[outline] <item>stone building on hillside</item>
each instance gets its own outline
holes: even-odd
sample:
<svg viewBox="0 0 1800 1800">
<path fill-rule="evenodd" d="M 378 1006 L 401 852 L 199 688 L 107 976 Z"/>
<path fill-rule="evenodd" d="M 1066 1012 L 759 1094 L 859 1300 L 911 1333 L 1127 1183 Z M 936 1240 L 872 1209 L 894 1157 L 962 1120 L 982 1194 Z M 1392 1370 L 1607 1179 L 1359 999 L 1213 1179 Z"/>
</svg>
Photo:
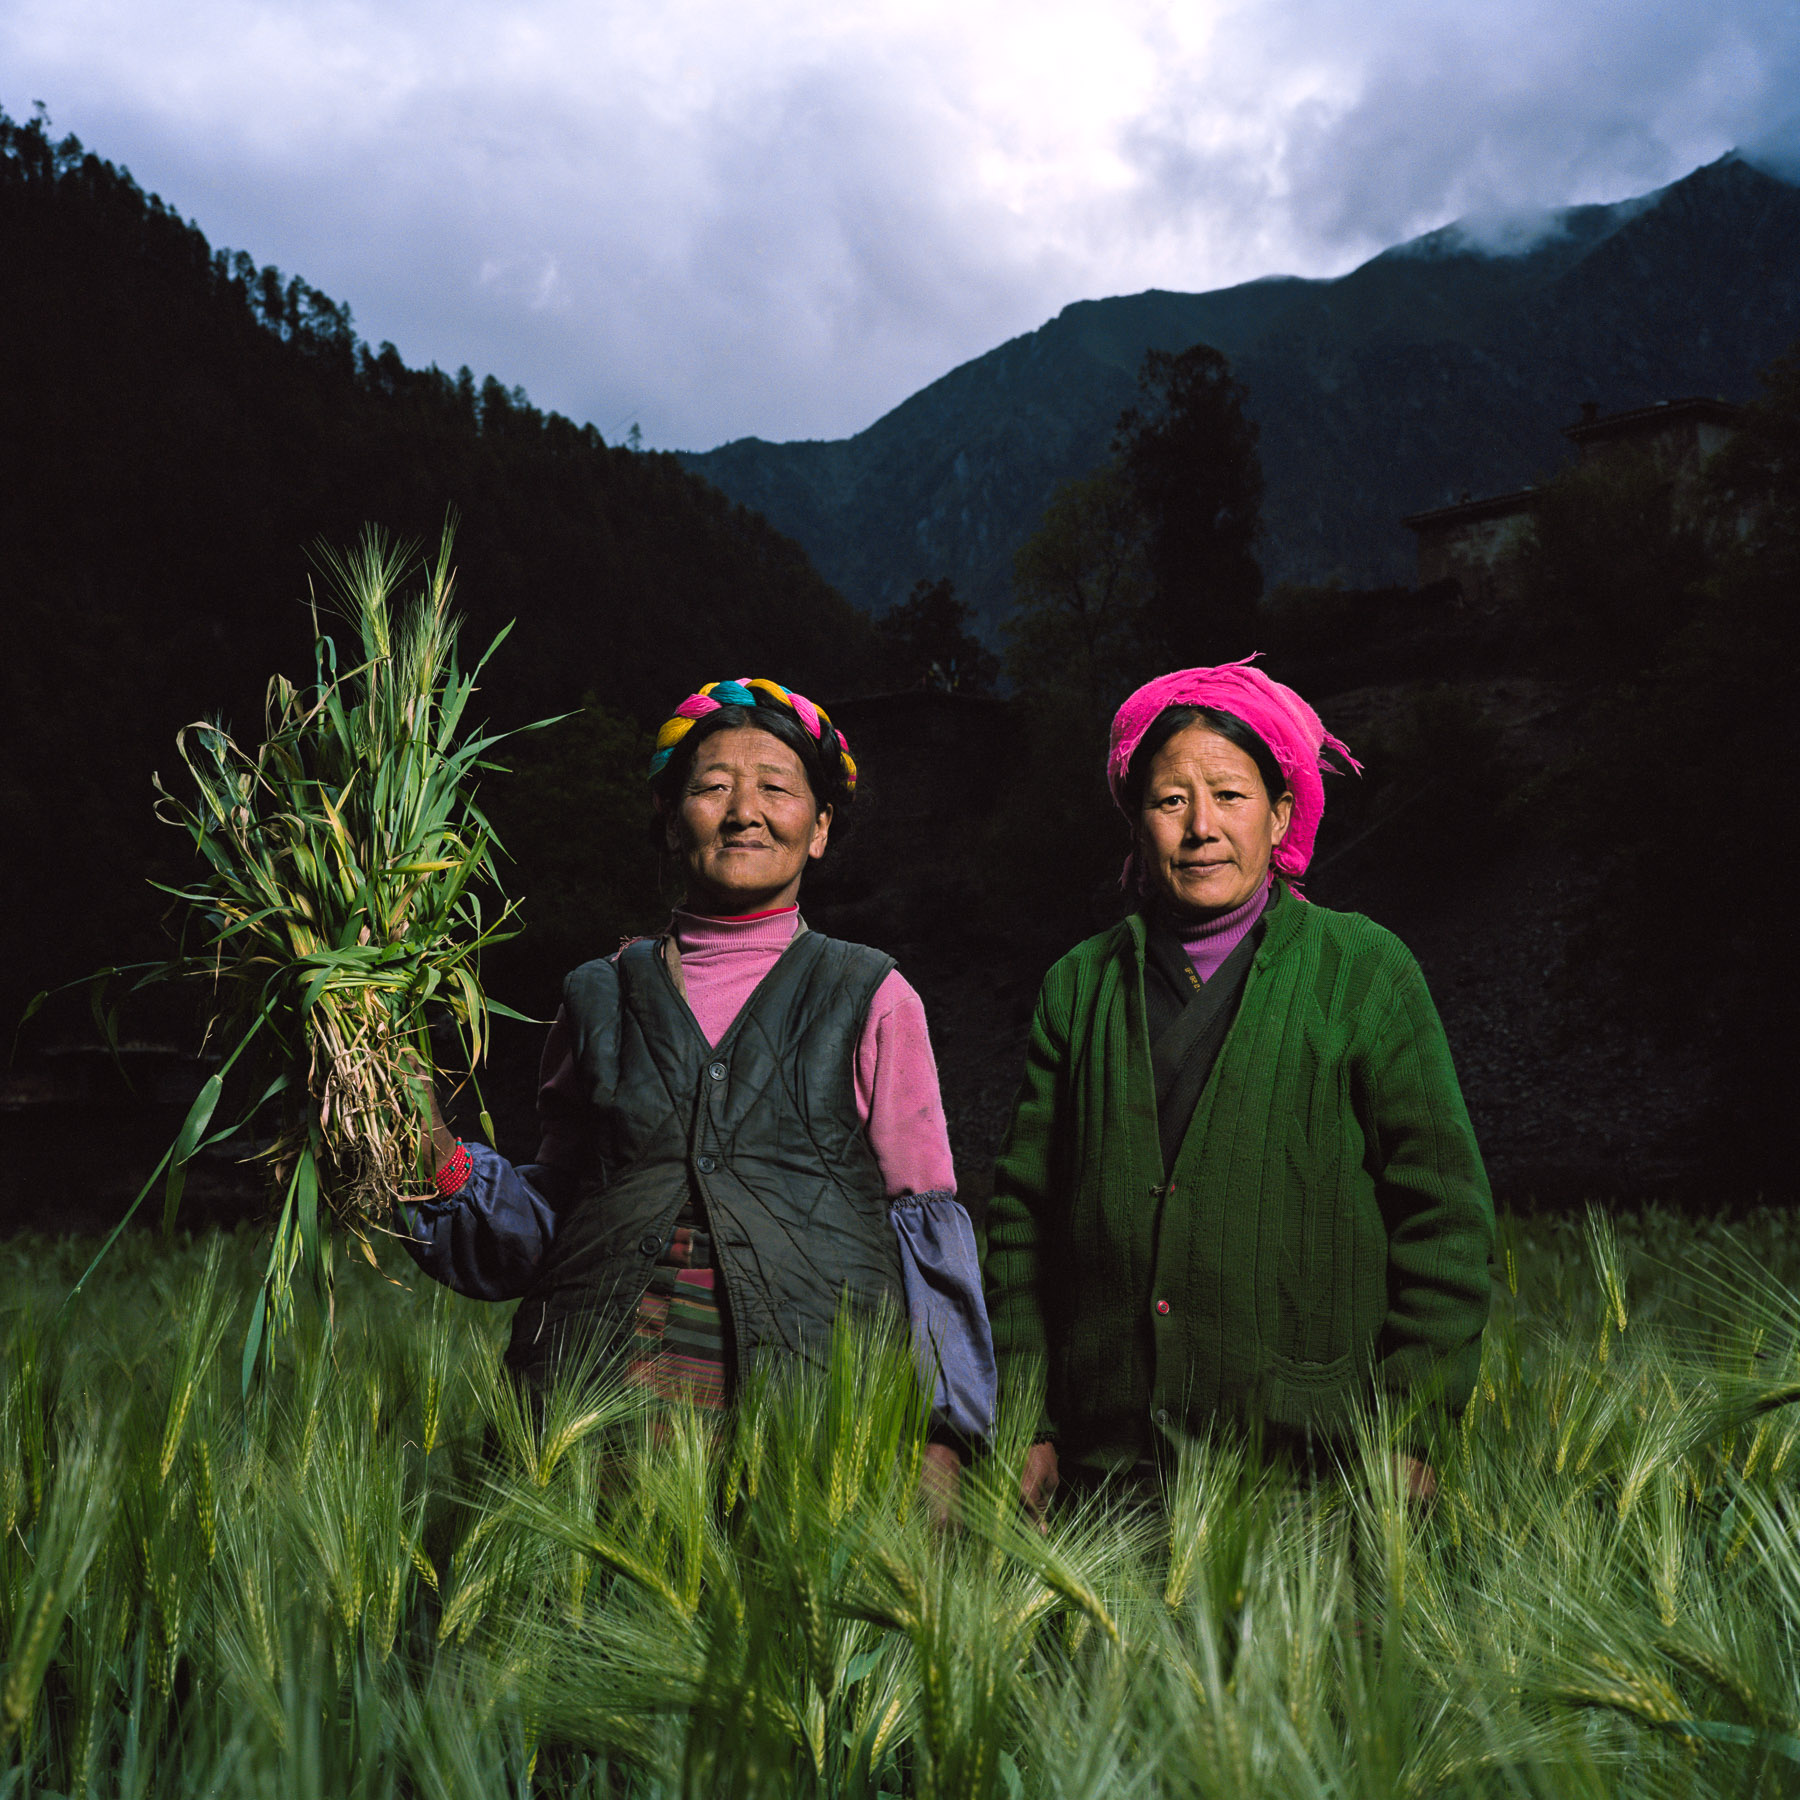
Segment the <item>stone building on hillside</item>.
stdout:
<svg viewBox="0 0 1800 1800">
<path fill-rule="evenodd" d="M 1511 493 L 1474 500 L 1465 495 L 1459 503 L 1406 517 L 1401 523 L 1417 535 L 1417 584 L 1420 589 L 1446 582 L 1455 582 L 1463 605 L 1485 612 L 1499 610 L 1514 597 L 1510 574 L 1535 505 L 1536 489 L 1529 487 Z"/>
<path fill-rule="evenodd" d="M 1464 605 L 1483 612 L 1503 611 L 1516 597 L 1517 556 L 1537 502 L 1538 489 L 1530 485 L 1514 492 L 1476 499 L 1465 494 L 1457 503 L 1408 516 L 1400 522 L 1417 537 L 1417 583 L 1420 588 L 1454 580 Z M 1704 464 L 1733 434 L 1741 408 L 1720 399 L 1686 396 L 1603 416 L 1595 402 L 1583 403 L 1581 420 L 1562 429 L 1585 463 L 1647 453 L 1679 483 L 1692 482 Z"/>
<path fill-rule="evenodd" d="M 1719 399 L 1690 396 L 1603 416 L 1594 402 L 1583 403 L 1581 420 L 1563 429 L 1563 435 L 1576 445 L 1583 463 L 1603 461 L 1623 453 L 1646 452 L 1681 481 L 1696 478 L 1705 462 L 1733 436 L 1742 408 Z"/>
</svg>

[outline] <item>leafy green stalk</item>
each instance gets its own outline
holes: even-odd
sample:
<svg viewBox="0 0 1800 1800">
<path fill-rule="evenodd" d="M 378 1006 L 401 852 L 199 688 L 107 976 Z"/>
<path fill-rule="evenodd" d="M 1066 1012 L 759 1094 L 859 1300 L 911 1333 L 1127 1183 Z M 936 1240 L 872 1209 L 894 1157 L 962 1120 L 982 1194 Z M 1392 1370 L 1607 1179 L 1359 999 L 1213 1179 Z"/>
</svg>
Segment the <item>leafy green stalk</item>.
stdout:
<svg viewBox="0 0 1800 1800">
<path fill-rule="evenodd" d="M 189 724 L 176 739 L 190 781 L 178 790 L 157 779 L 159 816 L 191 838 L 199 870 L 171 893 L 182 925 L 178 954 L 135 973 L 135 989 L 171 981 L 201 990 L 221 1055 L 169 1150 L 101 1251 L 102 1256 L 160 1179 L 165 1233 L 175 1224 L 187 1169 L 199 1152 L 246 1130 L 256 1132 L 279 1204 L 270 1253 L 243 1350 L 245 1387 L 293 1319 L 296 1289 L 331 1290 L 333 1220 L 373 1263 L 375 1237 L 394 1228 L 395 1207 L 428 1189 L 425 1077 L 432 1068 L 428 1008 L 453 1020 L 471 1080 L 485 1055 L 494 1015 L 518 1017 L 482 991 L 480 953 L 513 933 L 514 901 L 483 909 L 482 892 L 498 893 L 495 838 L 475 794 L 500 735 L 469 727 L 467 713 L 482 669 L 507 632 L 468 670 L 459 663 L 449 527 L 416 595 L 403 595 L 414 558 L 372 526 L 349 553 L 320 552 L 320 562 L 350 635 L 348 667 L 315 612 L 314 682 L 302 689 L 278 675 L 269 686 L 262 742 L 246 748 L 217 721 Z M 222 1127 L 214 1119 L 240 1061 L 257 1097 Z M 117 1020 L 96 993 L 95 1007 L 110 1040 Z"/>
</svg>

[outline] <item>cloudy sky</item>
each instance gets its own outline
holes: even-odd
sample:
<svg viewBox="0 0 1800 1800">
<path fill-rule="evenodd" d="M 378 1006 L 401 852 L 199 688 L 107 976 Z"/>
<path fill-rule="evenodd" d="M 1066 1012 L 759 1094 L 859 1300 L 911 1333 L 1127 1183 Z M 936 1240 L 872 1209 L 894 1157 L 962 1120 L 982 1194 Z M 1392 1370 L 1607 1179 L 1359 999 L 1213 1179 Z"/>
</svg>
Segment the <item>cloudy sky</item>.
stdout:
<svg viewBox="0 0 1800 1800">
<path fill-rule="evenodd" d="M 300 274 L 352 308 L 365 338 L 393 340 L 409 363 L 471 364 L 618 438 L 637 420 L 649 445 L 700 448 L 750 433 L 771 438 L 847 435 L 959 362 L 1042 322 L 1071 300 L 1162 286 L 1196 291 L 1272 272 L 1335 275 L 1388 244 L 1466 214 L 1501 223 L 1552 205 L 1619 198 L 1657 186 L 1738 145 L 1783 158 L 1800 150 L 1800 9 L 1790 0 L 963 0 L 0 0 L 0 106 L 22 119 L 33 104 L 197 221 L 211 239 Z"/>
</svg>

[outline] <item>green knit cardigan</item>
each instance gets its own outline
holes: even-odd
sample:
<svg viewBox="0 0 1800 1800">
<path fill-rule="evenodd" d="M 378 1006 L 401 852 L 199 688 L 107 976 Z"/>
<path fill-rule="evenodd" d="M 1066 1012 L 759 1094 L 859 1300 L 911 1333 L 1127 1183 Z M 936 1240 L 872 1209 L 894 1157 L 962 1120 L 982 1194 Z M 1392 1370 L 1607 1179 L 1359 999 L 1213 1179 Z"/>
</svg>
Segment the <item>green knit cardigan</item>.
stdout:
<svg viewBox="0 0 1800 1800">
<path fill-rule="evenodd" d="M 1392 934 L 1365 918 L 1308 904 L 1278 884 L 1241 1001 L 1171 1172 L 1161 1163 L 1144 995 L 1144 920 L 1138 915 L 1078 946 L 1048 972 L 1035 1010 L 1023 1083 L 997 1167 L 985 1249 L 986 1293 L 1003 1388 L 1046 1375 L 1042 1431 L 1057 1437 L 1061 1461 L 1114 1469 L 1145 1459 L 1159 1438 L 1200 1431 L 1218 1416 L 1260 1420 L 1281 1434 L 1334 1436 L 1378 1384 L 1436 1410 L 1465 1406 L 1478 1371 L 1494 1226 L 1491 1196 L 1440 1022 L 1415 959 Z"/>
</svg>

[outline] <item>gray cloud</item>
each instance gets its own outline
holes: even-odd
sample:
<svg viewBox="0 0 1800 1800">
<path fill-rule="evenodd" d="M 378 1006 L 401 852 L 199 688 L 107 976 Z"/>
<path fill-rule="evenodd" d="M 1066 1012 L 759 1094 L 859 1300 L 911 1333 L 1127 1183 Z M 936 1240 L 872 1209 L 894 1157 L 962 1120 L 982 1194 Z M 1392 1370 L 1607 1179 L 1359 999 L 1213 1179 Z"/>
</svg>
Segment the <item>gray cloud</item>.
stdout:
<svg viewBox="0 0 1800 1800">
<path fill-rule="evenodd" d="M 990 0 L 988 7 L 815 0 L 622 0 L 602 11 L 573 0 L 526 0 L 506 13 L 463 0 L 0 0 L 0 98 L 16 115 L 41 96 L 58 120 L 198 220 L 211 238 L 298 272 L 355 308 L 360 330 L 417 360 L 489 371 L 616 437 L 636 418 L 652 443 L 702 447 L 734 435 L 817 436 L 849 433 L 943 371 L 1081 297 L 1151 286 L 1208 287 L 1278 269 L 1321 274 L 1460 215 L 1495 249 L 1541 227 L 1545 208 L 1644 191 L 1741 142 L 1773 161 L 1794 154 L 1800 23 L 1792 7 L 1727 0 L 1703 9 L 1621 0 L 1571 7 L 1546 0 L 1405 0 L 1380 12 L 1342 0 L 1243 0 L 1212 15 L 1154 0 Z"/>
<path fill-rule="evenodd" d="M 1135 156 L 1146 177 L 1137 207 L 1154 214 L 1196 206 L 1226 235 L 1287 236 L 1313 273 L 1336 252 L 1359 256 L 1466 214 L 1498 221 L 1571 203 L 1617 199 L 1663 184 L 1759 133 L 1790 104 L 1800 66 L 1800 13 L 1756 0 L 1695 7 L 1648 5 L 1642 0 L 1509 0 L 1508 4 L 1445 6 L 1441 0 L 1399 0 L 1377 15 L 1328 0 L 1298 0 L 1279 8 L 1246 10 L 1229 19 L 1212 51 L 1231 76 L 1177 70 L 1159 104 L 1129 129 Z M 1241 142 L 1216 159 L 1193 144 L 1192 120 L 1222 113 L 1239 121 Z M 1296 86 L 1302 91 L 1285 107 L 1268 99 Z"/>
</svg>

